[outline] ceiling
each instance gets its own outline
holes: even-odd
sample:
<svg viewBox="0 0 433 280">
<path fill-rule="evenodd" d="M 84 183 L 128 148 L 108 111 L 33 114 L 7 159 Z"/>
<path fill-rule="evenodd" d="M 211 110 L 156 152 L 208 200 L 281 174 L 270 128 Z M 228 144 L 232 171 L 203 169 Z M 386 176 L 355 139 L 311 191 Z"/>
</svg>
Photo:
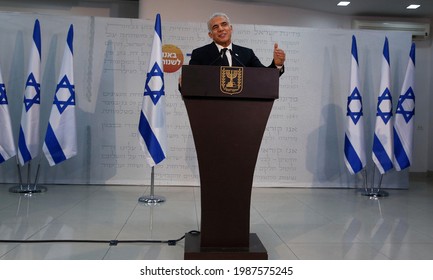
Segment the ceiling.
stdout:
<svg viewBox="0 0 433 280">
<path fill-rule="evenodd" d="M 346 0 L 352 2 L 347 7 L 338 7 L 337 4 L 340 0 L 219 0 L 237 3 L 248 3 L 268 5 L 277 5 L 304 9 L 349 16 L 365 16 L 398 17 L 423 18 L 433 18 L 433 0 Z M 42 0 L 38 3 L 44 2 L 45 3 L 55 2 L 57 4 L 65 3 L 65 4 L 85 2 L 100 2 L 104 3 L 121 2 L 138 2 L 141 0 Z M 422 6 L 415 10 L 407 10 L 406 7 L 411 4 L 419 4 Z M 12 2 L 16 3 L 16 0 L 0 0 L 0 3 L 7 2 Z M 34 3 L 34 0 L 17 0 L 21 2 Z"/>
<path fill-rule="evenodd" d="M 278 5 L 290 7 L 299 8 L 342 15 L 353 16 L 371 16 L 408 17 L 415 18 L 419 17 L 426 18 L 433 18 L 433 0 L 346 0 L 352 2 L 347 7 L 338 7 L 337 4 L 340 0 L 224 0 L 231 2 L 238 2 L 273 5 Z M 418 4 L 422 6 L 415 10 L 407 10 L 406 7 L 411 4 Z"/>
</svg>

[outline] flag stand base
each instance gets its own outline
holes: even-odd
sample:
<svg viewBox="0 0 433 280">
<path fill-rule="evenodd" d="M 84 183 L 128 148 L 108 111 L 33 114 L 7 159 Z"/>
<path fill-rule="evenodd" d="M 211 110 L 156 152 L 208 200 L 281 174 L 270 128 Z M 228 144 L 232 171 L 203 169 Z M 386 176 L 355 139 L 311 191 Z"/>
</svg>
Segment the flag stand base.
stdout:
<svg viewBox="0 0 433 280">
<path fill-rule="evenodd" d="M 31 163 L 29 160 L 28 165 L 27 183 L 26 185 L 23 183 L 20 166 L 18 162 L 17 163 L 18 172 L 19 180 L 19 185 L 9 188 L 9 192 L 14 193 L 22 193 L 27 194 L 38 193 L 42 193 L 47 191 L 47 187 L 42 186 L 38 185 L 38 180 L 40 168 L 40 162 L 38 165 L 36 176 L 35 180 L 33 184 L 31 184 L 30 176 L 31 172 Z"/>
<path fill-rule="evenodd" d="M 372 196 L 372 192 L 365 190 L 364 189 L 361 193 L 362 196 Z"/>
<path fill-rule="evenodd" d="M 9 188 L 9 192 L 16 193 L 42 193 L 47 191 L 47 188 L 43 186 L 33 186 L 27 185 L 26 187 L 21 185 L 20 185 L 13 187 Z"/>
<path fill-rule="evenodd" d="M 389 193 L 388 192 L 381 189 L 382 184 L 383 174 L 381 174 L 379 181 L 378 187 L 377 188 L 371 187 L 372 188 L 367 188 L 367 181 L 366 172 L 364 169 L 365 174 L 364 181 L 364 189 L 361 193 L 361 195 L 370 197 L 371 198 L 375 199 L 383 197 L 388 197 L 389 195 Z M 374 171 L 373 173 L 373 179 L 374 177 Z M 373 185 L 374 183 L 374 178 L 373 180 Z"/>
<path fill-rule="evenodd" d="M 146 196 L 143 196 L 138 199 L 139 202 L 144 202 L 142 203 L 150 204 L 155 205 L 153 204 L 158 204 L 162 203 L 166 201 L 165 197 L 161 196 L 150 195 Z"/>
<path fill-rule="evenodd" d="M 139 197 L 138 201 L 141 202 L 142 202 L 148 205 L 156 205 L 162 203 L 166 201 L 165 197 L 156 195 L 154 195 L 154 166 L 152 166 L 151 171 L 151 180 L 150 191 L 150 195 L 146 195 L 141 197 Z"/>
<path fill-rule="evenodd" d="M 383 190 L 377 190 L 376 192 L 372 192 L 370 196 L 373 197 L 388 197 L 389 195 L 389 193 Z"/>
<path fill-rule="evenodd" d="M 378 189 L 380 190 L 374 191 L 374 190 L 362 192 L 361 194 L 364 196 L 368 196 L 373 198 L 388 197 L 389 195 L 390 194 L 386 191 L 382 190 Z"/>
</svg>

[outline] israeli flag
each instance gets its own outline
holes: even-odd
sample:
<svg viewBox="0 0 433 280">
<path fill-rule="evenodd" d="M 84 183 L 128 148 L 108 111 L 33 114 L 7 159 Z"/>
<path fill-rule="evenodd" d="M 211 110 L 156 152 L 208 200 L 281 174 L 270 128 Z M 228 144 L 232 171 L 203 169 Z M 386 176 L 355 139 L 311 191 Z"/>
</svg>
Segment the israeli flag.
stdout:
<svg viewBox="0 0 433 280">
<path fill-rule="evenodd" d="M 24 101 L 22 112 L 18 143 L 19 159 L 20 164 L 22 165 L 36 157 L 39 153 L 40 146 L 39 137 L 40 100 L 41 96 L 40 87 L 40 75 L 41 53 L 41 34 L 39 20 L 36 20 L 34 26 L 32 47 L 31 48 L 29 68 L 25 86 Z"/>
<path fill-rule="evenodd" d="M 381 75 L 380 89 L 378 98 L 374 136 L 372 154 L 372 159 L 382 175 L 393 168 L 393 137 L 392 111 L 393 106 L 392 103 L 392 98 L 390 88 L 390 62 L 388 38 L 385 38 L 382 60 Z"/>
<path fill-rule="evenodd" d="M 10 158 L 16 155 L 16 151 L 15 147 L 10 115 L 8 105 L 8 101 L 7 97 L 6 88 L 2 78 L 1 71 L 0 72 L 0 132 L 1 130 L 0 137 L 0 164 L 4 162 Z"/>
<path fill-rule="evenodd" d="M 140 137 L 139 141 L 141 147 L 145 153 L 147 163 L 152 167 L 158 164 L 166 158 L 167 135 L 166 128 L 165 102 L 164 83 L 164 78 L 162 58 L 162 41 L 161 22 L 160 15 L 156 14 L 155 31 L 152 50 L 150 59 L 149 68 L 146 79 L 142 107 L 140 115 L 139 124 L 138 128 Z"/>
<path fill-rule="evenodd" d="M 347 101 L 347 119 L 344 146 L 345 163 L 350 173 L 355 174 L 362 170 L 366 164 L 366 159 L 364 139 L 364 126 L 363 115 L 362 96 L 359 87 L 359 75 L 358 71 L 359 66 L 356 40 L 355 36 L 352 36 L 352 51 L 351 68 L 350 91 Z"/>
<path fill-rule="evenodd" d="M 74 82 L 73 67 L 73 25 L 71 25 L 68 32 L 62 63 L 53 103 L 43 146 L 43 151 L 51 167 L 52 166 L 58 164 L 76 155 L 77 151 L 76 119 L 75 114 L 76 103 Z"/>
<path fill-rule="evenodd" d="M 414 80 L 415 68 L 415 44 L 412 43 L 405 77 L 395 113 L 394 134 L 394 159 L 395 169 L 398 171 L 405 169 L 411 165 L 412 157 L 413 127 L 414 125 L 415 105 Z"/>
</svg>

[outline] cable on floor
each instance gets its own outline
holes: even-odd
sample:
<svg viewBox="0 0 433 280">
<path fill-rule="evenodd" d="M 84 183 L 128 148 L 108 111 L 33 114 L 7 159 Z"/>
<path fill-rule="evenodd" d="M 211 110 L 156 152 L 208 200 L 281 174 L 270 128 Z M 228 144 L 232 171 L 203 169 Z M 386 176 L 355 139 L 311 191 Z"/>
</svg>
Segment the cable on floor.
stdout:
<svg viewBox="0 0 433 280">
<path fill-rule="evenodd" d="M 67 240 L 69 239 L 61 240 L 0 240 L 0 243 L 106 243 L 110 246 L 115 246 L 121 243 L 149 243 L 168 244 L 169 246 L 173 246 L 177 245 L 177 243 L 185 238 L 185 234 L 183 236 L 177 239 L 173 240 Z M 189 234 L 196 235 L 200 233 L 199 231 L 193 230 L 188 232 Z"/>
</svg>

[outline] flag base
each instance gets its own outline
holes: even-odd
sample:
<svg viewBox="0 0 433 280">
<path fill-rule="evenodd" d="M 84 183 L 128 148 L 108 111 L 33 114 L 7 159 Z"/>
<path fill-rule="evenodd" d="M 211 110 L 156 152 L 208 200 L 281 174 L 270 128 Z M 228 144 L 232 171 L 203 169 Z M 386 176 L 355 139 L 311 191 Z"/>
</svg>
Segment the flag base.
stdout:
<svg viewBox="0 0 433 280">
<path fill-rule="evenodd" d="M 153 205 L 162 203 L 166 201 L 165 197 L 161 196 L 149 195 L 147 196 L 143 196 L 138 199 L 138 201 L 146 204 L 150 204 Z"/>
<path fill-rule="evenodd" d="M 9 188 L 9 192 L 16 193 L 42 193 L 47 191 L 47 188 L 43 186 L 34 186 L 28 185 L 26 186 L 20 185 L 17 186 Z"/>
<path fill-rule="evenodd" d="M 389 195 L 389 193 L 383 190 L 378 190 L 374 192 L 373 191 L 371 196 L 375 198 L 378 197 L 376 198 L 383 197 L 388 197 Z"/>
<path fill-rule="evenodd" d="M 370 191 L 366 191 L 361 194 L 364 196 L 368 196 L 373 198 L 388 197 L 389 195 L 390 194 L 386 191 L 382 190 L 378 190 L 376 191 L 372 190 Z"/>
</svg>

